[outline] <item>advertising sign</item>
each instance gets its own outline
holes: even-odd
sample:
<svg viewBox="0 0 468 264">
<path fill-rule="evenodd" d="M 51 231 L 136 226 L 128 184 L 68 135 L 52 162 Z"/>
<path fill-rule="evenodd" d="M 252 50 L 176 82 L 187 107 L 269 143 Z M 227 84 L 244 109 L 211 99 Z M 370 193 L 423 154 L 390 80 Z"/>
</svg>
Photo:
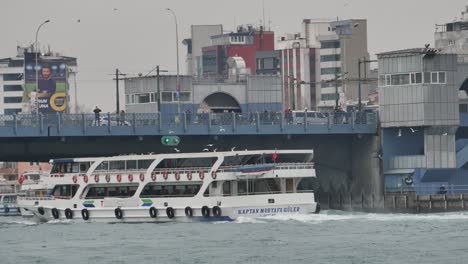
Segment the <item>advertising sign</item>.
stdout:
<svg viewBox="0 0 468 264">
<path fill-rule="evenodd" d="M 38 113 L 36 112 L 47 114 L 66 111 L 67 107 L 67 95 L 68 91 L 67 72 L 67 66 L 64 60 L 52 58 L 47 58 L 39 56 L 36 64 L 35 53 L 25 53 L 25 87 L 22 101 L 24 108 L 28 109 L 32 113 Z M 37 69 L 37 75 L 35 69 Z"/>
</svg>

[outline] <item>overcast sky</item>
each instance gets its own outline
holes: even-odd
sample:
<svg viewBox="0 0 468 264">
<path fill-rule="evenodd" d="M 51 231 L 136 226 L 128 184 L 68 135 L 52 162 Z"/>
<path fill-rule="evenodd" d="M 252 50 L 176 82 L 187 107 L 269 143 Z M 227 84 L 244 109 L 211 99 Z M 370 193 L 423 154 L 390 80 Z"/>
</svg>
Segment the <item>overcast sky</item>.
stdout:
<svg viewBox="0 0 468 264">
<path fill-rule="evenodd" d="M 162 68 L 175 73 L 176 67 L 175 44 L 175 29 L 173 18 L 164 10 L 169 6 L 177 13 L 179 24 L 179 40 L 190 37 L 190 24 L 223 24 L 225 30 L 235 30 L 235 24 L 259 24 L 262 17 L 262 3 L 264 3 L 265 20 L 271 21 L 271 28 L 277 36 L 300 31 L 302 18 L 364 18 L 368 20 L 368 45 L 371 56 L 379 52 L 414 47 L 421 47 L 426 43 L 433 43 L 435 24 L 453 21 L 468 4 L 467 0 L 449 0 L 445 1 L 425 0 L 309 0 L 274 1 L 262 0 L 137 0 L 130 1 L 116 0 L 2 0 L 0 4 L 0 24 L 2 35 L 0 41 L 0 58 L 16 56 L 16 45 L 27 45 L 34 42 L 35 32 L 39 24 L 49 18 L 52 22 L 44 26 L 39 35 L 39 41 L 42 47 L 50 46 L 53 51 L 78 58 L 78 72 L 79 102 L 93 108 L 96 104 L 105 111 L 115 111 L 115 85 L 110 74 L 115 73 L 115 67 L 128 74 L 146 73 L 159 64 Z M 185 72 L 185 46 L 179 44 L 181 72 Z"/>
</svg>

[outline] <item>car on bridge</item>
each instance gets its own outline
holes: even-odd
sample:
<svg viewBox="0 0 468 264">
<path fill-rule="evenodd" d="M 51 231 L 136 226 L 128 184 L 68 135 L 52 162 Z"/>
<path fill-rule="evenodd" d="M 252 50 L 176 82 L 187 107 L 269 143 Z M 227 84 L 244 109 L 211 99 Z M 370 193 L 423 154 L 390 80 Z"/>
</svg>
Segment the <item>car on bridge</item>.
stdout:
<svg viewBox="0 0 468 264">
<path fill-rule="evenodd" d="M 292 118 L 293 124 L 301 125 L 304 124 L 304 120 L 306 119 L 307 120 L 307 124 L 325 124 L 329 121 L 328 120 L 324 113 L 316 111 L 292 111 Z"/>
</svg>

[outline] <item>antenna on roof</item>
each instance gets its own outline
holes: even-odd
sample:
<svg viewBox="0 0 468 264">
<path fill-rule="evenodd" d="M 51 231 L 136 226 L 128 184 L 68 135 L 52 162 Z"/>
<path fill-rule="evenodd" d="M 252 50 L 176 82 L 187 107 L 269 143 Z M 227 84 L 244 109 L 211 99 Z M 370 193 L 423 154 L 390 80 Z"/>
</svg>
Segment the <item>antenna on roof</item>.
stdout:
<svg viewBox="0 0 468 264">
<path fill-rule="evenodd" d="M 262 18 L 263 23 L 262 25 L 264 29 L 265 27 L 265 2 L 266 1 L 262 0 Z"/>
</svg>

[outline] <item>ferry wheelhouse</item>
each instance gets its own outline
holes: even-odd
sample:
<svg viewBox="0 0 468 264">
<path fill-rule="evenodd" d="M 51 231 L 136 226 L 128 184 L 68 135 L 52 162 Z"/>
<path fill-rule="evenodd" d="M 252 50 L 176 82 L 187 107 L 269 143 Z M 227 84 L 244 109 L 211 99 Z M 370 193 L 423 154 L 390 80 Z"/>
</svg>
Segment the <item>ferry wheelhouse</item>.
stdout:
<svg viewBox="0 0 468 264">
<path fill-rule="evenodd" d="M 17 206 L 17 198 L 27 195 L 27 193 L 31 194 L 31 189 L 38 185 L 39 182 L 42 175 L 45 175 L 45 173 L 40 171 L 27 171 L 19 177 L 17 181 L 10 181 L 0 182 L 0 216 L 18 216 L 22 213 Z"/>
<path fill-rule="evenodd" d="M 112 157 L 63 159 L 54 160 L 50 176 L 57 181 L 50 196 L 38 198 L 31 205 L 31 197 L 21 197 L 18 202 L 19 206 L 28 210 L 40 221 L 48 221 L 56 219 L 72 219 L 80 221 L 115 222 L 144 222 L 233 220 L 241 216 L 257 217 L 297 213 L 301 214 L 316 213 L 320 212 L 320 206 L 315 200 L 313 189 L 316 175 L 314 167 L 312 150 L 261 150 L 255 151 L 210 152 L 120 156 Z"/>
</svg>

